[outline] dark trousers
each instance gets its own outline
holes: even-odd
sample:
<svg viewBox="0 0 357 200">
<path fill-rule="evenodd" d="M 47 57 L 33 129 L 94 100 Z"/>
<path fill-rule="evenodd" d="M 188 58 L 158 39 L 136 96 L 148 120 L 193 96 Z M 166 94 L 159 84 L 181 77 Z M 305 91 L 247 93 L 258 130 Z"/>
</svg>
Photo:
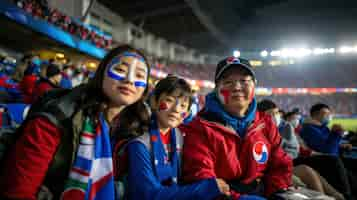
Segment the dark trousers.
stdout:
<svg viewBox="0 0 357 200">
<path fill-rule="evenodd" d="M 351 186 L 348 173 L 349 173 L 345 167 L 343 162 L 341 158 L 335 156 L 323 155 L 319 155 L 317 156 L 312 156 L 304 158 L 298 158 L 294 160 L 294 165 L 304 164 L 309 166 L 319 172 L 321 176 L 323 176 L 334 188 L 340 192 L 345 196 L 346 200 L 354 200 L 352 193 Z"/>
</svg>

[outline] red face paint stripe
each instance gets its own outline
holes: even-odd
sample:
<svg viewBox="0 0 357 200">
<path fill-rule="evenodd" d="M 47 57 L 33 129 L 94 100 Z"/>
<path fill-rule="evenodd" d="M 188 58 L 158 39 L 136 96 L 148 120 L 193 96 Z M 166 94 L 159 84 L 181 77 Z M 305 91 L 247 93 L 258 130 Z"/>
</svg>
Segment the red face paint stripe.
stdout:
<svg viewBox="0 0 357 200">
<path fill-rule="evenodd" d="M 168 106 L 167 103 L 163 102 L 162 101 L 159 105 L 159 109 L 160 111 L 167 110 L 168 110 Z"/>
<path fill-rule="evenodd" d="M 252 91 L 249 97 L 249 100 L 252 101 L 254 97 L 255 93 L 255 87 L 253 87 Z"/>
<path fill-rule="evenodd" d="M 222 89 L 221 88 L 220 93 L 224 98 L 224 103 L 228 103 L 230 95 L 230 91 L 227 89 Z"/>
</svg>

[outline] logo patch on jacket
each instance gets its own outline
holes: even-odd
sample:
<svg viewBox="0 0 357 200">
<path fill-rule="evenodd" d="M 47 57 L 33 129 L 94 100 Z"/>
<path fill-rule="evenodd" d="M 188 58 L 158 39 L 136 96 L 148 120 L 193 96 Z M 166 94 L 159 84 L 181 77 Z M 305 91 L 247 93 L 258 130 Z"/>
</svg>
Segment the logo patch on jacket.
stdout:
<svg viewBox="0 0 357 200">
<path fill-rule="evenodd" d="M 256 162 L 260 164 L 263 164 L 267 162 L 268 158 L 268 150 L 266 144 L 260 141 L 258 142 L 256 142 L 253 147 L 253 156 Z"/>
</svg>

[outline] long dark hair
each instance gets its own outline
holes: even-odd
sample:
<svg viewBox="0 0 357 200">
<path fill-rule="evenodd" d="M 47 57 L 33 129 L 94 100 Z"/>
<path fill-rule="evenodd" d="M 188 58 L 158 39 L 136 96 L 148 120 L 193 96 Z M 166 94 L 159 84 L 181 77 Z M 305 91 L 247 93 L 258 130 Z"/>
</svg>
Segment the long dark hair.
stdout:
<svg viewBox="0 0 357 200">
<path fill-rule="evenodd" d="M 117 132 L 120 136 L 118 137 L 122 139 L 127 139 L 136 137 L 141 135 L 148 131 L 150 122 L 151 109 L 147 103 L 142 101 L 139 101 L 134 104 L 127 107 L 120 113 L 119 122 L 119 128 Z M 186 96 L 190 97 L 189 107 L 191 106 L 192 100 L 192 93 L 190 85 L 183 79 L 175 76 L 167 76 L 167 77 L 159 81 L 155 87 L 155 88 L 151 94 L 150 99 L 155 99 L 157 102 L 162 94 L 171 94 L 178 89 L 180 91 L 179 96 Z"/>
<path fill-rule="evenodd" d="M 102 102 L 103 103 L 107 103 L 109 100 L 107 96 L 105 94 L 103 90 L 103 82 L 108 64 L 112 61 L 113 58 L 125 52 L 130 52 L 138 54 L 144 58 L 145 62 L 148 67 L 148 78 L 150 74 L 150 64 L 147 58 L 143 52 L 128 45 L 122 45 L 115 48 L 108 52 L 106 56 L 103 58 L 98 67 L 96 71 L 95 76 L 91 79 L 89 81 L 86 85 L 87 92 L 88 96 L 86 104 L 91 106 L 92 108 L 90 112 L 96 112 L 100 111 Z M 142 97 L 138 102 L 143 102 L 143 100 L 146 96 L 148 92 L 148 86 L 146 86 L 144 93 Z M 134 103 L 133 106 L 137 106 L 137 103 Z M 97 106 L 93 106 L 93 104 L 97 104 Z"/>
</svg>

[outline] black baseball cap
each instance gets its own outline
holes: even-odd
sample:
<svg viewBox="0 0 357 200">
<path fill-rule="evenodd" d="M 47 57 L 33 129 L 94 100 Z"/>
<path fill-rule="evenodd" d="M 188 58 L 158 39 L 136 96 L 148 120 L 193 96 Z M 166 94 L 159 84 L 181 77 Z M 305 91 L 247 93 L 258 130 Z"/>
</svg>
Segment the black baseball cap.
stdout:
<svg viewBox="0 0 357 200">
<path fill-rule="evenodd" d="M 256 78 L 255 73 L 252 68 L 251 63 L 250 65 L 249 60 L 241 58 L 234 57 L 232 56 L 233 57 L 228 57 L 218 63 L 217 66 L 215 74 L 215 84 L 221 78 L 224 72 L 225 71 L 233 67 L 240 68 L 238 67 L 243 68 L 250 74 L 256 83 Z"/>
</svg>

